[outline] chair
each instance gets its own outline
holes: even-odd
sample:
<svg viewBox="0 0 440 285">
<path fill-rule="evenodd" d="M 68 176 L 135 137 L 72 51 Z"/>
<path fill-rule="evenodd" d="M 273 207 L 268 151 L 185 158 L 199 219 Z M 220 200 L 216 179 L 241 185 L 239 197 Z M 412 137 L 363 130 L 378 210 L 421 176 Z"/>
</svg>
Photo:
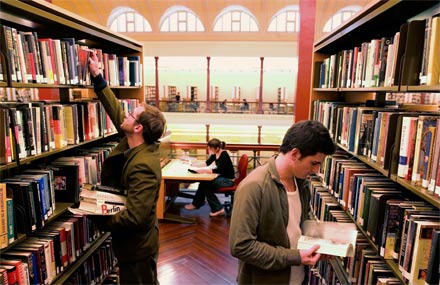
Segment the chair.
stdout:
<svg viewBox="0 0 440 285">
<path fill-rule="evenodd" d="M 238 176 L 234 179 L 234 185 L 229 187 L 224 187 L 217 189 L 216 193 L 223 194 L 225 195 L 225 197 L 231 196 L 231 198 L 230 202 L 226 202 L 223 204 L 226 214 L 226 216 L 230 216 L 230 215 L 232 211 L 233 201 L 235 192 L 239 184 L 247 175 L 248 162 L 248 158 L 247 154 L 242 154 L 239 160 L 237 168 L 238 172 Z"/>
</svg>

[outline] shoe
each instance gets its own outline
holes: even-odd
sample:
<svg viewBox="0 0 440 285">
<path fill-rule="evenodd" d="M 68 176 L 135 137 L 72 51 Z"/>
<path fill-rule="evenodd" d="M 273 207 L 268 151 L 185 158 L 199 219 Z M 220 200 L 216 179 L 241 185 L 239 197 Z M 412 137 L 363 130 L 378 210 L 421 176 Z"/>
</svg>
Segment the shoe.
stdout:
<svg viewBox="0 0 440 285">
<path fill-rule="evenodd" d="M 222 209 L 216 212 L 212 212 L 208 215 L 210 215 L 210 217 L 223 216 L 225 215 L 225 211 L 222 207 Z"/>
<path fill-rule="evenodd" d="M 197 209 L 197 207 L 192 204 L 188 204 L 184 206 L 185 209 L 191 211 Z"/>
</svg>

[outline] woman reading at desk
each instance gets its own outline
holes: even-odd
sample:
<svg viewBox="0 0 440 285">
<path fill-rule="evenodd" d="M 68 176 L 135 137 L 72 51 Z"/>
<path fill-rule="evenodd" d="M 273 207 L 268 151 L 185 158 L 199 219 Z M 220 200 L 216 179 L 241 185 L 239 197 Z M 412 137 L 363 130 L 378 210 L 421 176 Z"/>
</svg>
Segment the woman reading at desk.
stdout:
<svg viewBox="0 0 440 285">
<path fill-rule="evenodd" d="M 225 214 L 223 207 L 215 193 L 218 188 L 231 186 L 234 184 L 233 179 L 235 178 L 234 169 L 231 159 L 225 148 L 225 142 L 219 140 L 219 139 L 214 138 L 209 141 L 207 145 L 210 156 L 205 163 L 205 167 L 200 167 L 192 168 L 198 173 L 214 173 L 219 174 L 217 178 L 211 181 L 202 181 L 200 183 L 192 203 L 185 205 L 185 209 L 190 210 L 194 210 L 199 208 L 204 205 L 206 198 L 211 209 L 210 217 L 220 216 Z"/>
</svg>

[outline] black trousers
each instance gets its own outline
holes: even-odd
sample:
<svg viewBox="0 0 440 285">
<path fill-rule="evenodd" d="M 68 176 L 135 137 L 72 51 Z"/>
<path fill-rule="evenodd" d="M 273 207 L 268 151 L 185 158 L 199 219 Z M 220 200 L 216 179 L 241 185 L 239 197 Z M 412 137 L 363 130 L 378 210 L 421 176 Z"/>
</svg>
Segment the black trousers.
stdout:
<svg viewBox="0 0 440 285">
<path fill-rule="evenodd" d="M 157 267 L 156 258 L 150 257 L 147 259 L 134 262 L 123 263 L 119 263 L 119 269 L 120 283 L 121 285 L 136 284 L 148 284 L 157 285 L 159 284 L 157 276 Z"/>
</svg>

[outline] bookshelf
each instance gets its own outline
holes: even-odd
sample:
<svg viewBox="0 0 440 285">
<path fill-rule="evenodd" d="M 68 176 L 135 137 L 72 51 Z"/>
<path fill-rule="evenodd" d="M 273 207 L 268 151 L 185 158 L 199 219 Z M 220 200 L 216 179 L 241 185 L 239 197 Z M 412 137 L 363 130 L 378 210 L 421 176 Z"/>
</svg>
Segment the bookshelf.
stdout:
<svg viewBox="0 0 440 285">
<path fill-rule="evenodd" d="M 94 118 L 96 124 L 90 125 L 90 136 L 58 147 L 50 147 L 37 153 L 28 154 L 22 158 L 12 155 L 9 160 L 5 159 L 0 166 L 0 183 L 19 175 L 28 170 L 38 168 L 42 165 L 50 165 L 67 154 L 79 154 L 75 152 L 94 148 L 95 154 L 90 159 L 101 159 L 108 149 L 104 150 L 102 144 L 107 143 L 106 147 L 113 148 L 108 141 L 112 139 L 114 133 L 100 103 L 94 100 L 93 89 L 88 80 L 88 72 L 83 70 L 83 81 L 70 79 L 61 80 L 61 74 L 71 73 L 68 63 L 64 66 L 52 62 L 58 61 L 63 64 L 63 55 L 59 53 L 47 51 L 47 57 L 29 50 L 33 42 L 24 36 L 24 34 L 51 42 L 65 38 L 73 39 L 77 57 L 69 58 L 78 72 L 87 65 L 87 60 L 81 61 L 79 49 L 83 46 L 102 52 L 104 59 L 106 54 L 123 59 L 123 68 L 115 63 L 114 73 L 122 80 L 108 84 L 125 106 L 145 101 L 142 70 L 143 56 L 143 48 L 141 44 L 42 0 L 19 1 L 11 0 L 0 0 L 0 30 L 2 34 L 0 38 L 0 60 L 3 78 L 0 82 L 0 87 L 14 92 L 23 88 L 39 90 L 40 100 L 43 94 L 51 94 L 49 105 L 63 108 L 68 105 L 83 106 L 91 114 L 94 107 L 99 117 Z M 17 223 L 13 227 L 15 231 L 15 240 L 0 249 L 0 255 L 18 249 L 38 232 L 40 238 L 41 231 L 45 231 L 62 221 L 66 227 L 79 227 L 79 223 L 83 224 L 82 231 L 74 231 L 85 238 L 79 242 L 78 236 L 72 237 L 72 248 L 77 251 L 70 254 L 68 265 L 62 265 L 63 269 L 44 273 L 48 278 L 37 283 L 60 283 L 71 282 L 71 277 L 80 283 L 88 284 L 104 282 L 105 275 L 114 265 L 114 259 L 109 241 L 110 237 L 109 233 L 99 233 L 93 229 L 90 220 L 66 215 L 68 207 L 73 205 L 74 201 L 62 202 L 57 193 L 47 199 L 55 206 L 41 225 L 29 231 L 17 233 Z M 9 109 L 19 105 L 47 104 L 29 101 L 24 103 L 18 102 L 0 102 L 1 125 L 7 125 L 5 120 L 10 117 Z M 96 267 L 100 272 L 91 279 L 76 279 L 84 273 L 85 264 Z M 12 143 L 13 139 L 5 137 L 6 131 L 0 128 L 1 133 L 0 156 L 4 155 L 5 145 L 8 140 Z M 39 73 L 37 60 L 45 61 L 44 73 Z M 106 61 L 103 61 L 103 74 L 111 68 Z M 9 45 L 13 39 L 16 50 L 11 52 Z M 47 79 L 49 66 L 52 70 L 52 80 Z M 38 148 L 39 137 L 33 136 L 33 142 Z M 44 210 L 44 203 L 40 200 L 37 206 Z M 7 30 L 11 31 L 15 38 L 8 38 Z M 80 182 L 78 178 L 73 181 L 78 189 Z M 12 145 L 12 153 L 17 152 L 17 145 Z M 71 120 L 69 124 L 74 125 L 80 120 Z M 79 101 L 73 94 L 81 94 Z M 63 132 L 68 133 L 69 122 Z M 36 215 L 42 214 L 30 207 Z M 2 195 L 6 194 L 6 188 L 2 188 Z M 74 249 L 73 244 L 79 245 Z M 40 45 L 38 40 L 34 44 Z M 14 217 L 18 217 L 17 210 Z"/>
<path fill-rule="evenodd" d="M 369 5 L 344 24 L 327 36 L 315 42 L 313 55 L 312 82 L 313 86 L 310 96 L 310 118 L 318 120 L 328 127 L 340 151 L 351 162 L 356 161 L 357 167 L 371 170 L 390 182 L 401 194 L 395 197 L 423 202 L 435 212 L 440 208 L 440 199 L 434 192 L 422 186 L 420 180 L 404 179 L 398 175 L 402 122 L 398 117 L 415 116 L 419 122 L 422 115 L 440 117 L 438 99 L 427 102 L 417 102 L 417 104 L 394 104 L 394 108 L 389 108 L 388 98 L 398 93 L 402 93 L 409 98 L 414 93 L 431 93 L 433 97 L 438 98 L 440 87 L 437 70 L 433 70 L 437 78 L 427 83 L 418 75 L 423 72 L 423 62 L 429 62 L 433 58 L 425 49 L 424 42 L 431 49 L 439 51 L 439 40 L 432 45 L 426 32 L 427 22 L 431 21 L 440 10 L 440 5 L 433 1 L 372 1 Z M 387 274 L 391 273 L 401 284 L 412 278 L 412 282 L 421 282 L 411 268 L 403 270 L 399 267 L 400 257 L 384 258 L 381 248 L 367 230 L 352 213 L 353 209 L 348 208 L 340 193 L 327 184 L 326 171 L 332 171 L 331 164 L 325 166 L 315 190 L 315 194 L 337 202 L 349 220 L 358 226 L 361 240 L 370 246 L 386 268 Z M 376 143 L 379 149 L 383 145 L 383 158 L 374 157 L 374 150 L 363 145 L 362 133 L 368 130 L 366 121 L 362 121 L 368 107 L 372 107 L 374 116 L 383 116 L 387 113 L 394 114 L 396 121 L 387 130 L 389 138 L 377 136 L 381 141 Z M 353 264 L 353 260 L 337 259 L 331 262 L 334 275 L 344 284 L 356 283 L 347 264 Z M 411 57 L 412 49 L 418 49 L 417 58 Z M 359 67 L 354 58 L 362 60 L 364 66 Z M 400 47 L 406 53 L 407 58 L 397 52 Z M 320 186 L 328 194 L 317 194 Z M 428 162 L 435 155 L 431 153 L 426 155 Z M 364 58 L 354 56 L 362 51 Z M 324 276 L 329 273 L 325 270 L 319 274 Z M 400 43 L 395 39 L 399 31 Z M 398 67 L 393 70 L 386 71 L 394 65 Z M 414 28 L 416 21 L 425 21 L 417 23 L 418 28 Z M 394 55 L 387 61 L 386 55 Z M 440 135 L 437 127 L 435 135 Z M 410 80 L 411 74 L 417 74 Z M 348 190 L 357 191 L 353 187 Z M 366 152 L 360 151 L 367 147 Z M 406 31 L 406 38 L 402 36 Z"/>
</svg>

